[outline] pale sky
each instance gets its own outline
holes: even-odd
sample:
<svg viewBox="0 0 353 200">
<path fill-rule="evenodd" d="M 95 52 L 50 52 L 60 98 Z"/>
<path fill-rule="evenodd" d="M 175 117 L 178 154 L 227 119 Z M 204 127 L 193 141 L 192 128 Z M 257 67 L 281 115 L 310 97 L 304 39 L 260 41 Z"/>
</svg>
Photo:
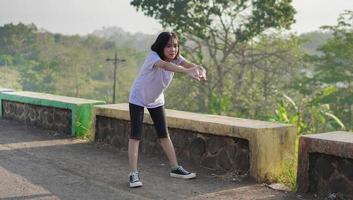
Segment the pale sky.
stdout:
<svg viewBox="0 0 353 200">
<path fill-rule="evenodd" d="M 141 12 L 136 12 L 136 9 L 129 4 L 130 0 L 0 0 L 0 26 L 10 23 L 16 24 L 20 22 L 27 24 L 32 23 L 51 32 L 67 34 L 77 34 L 84 35 L 98 29 L 102 29 L 103 27 L 116 26 L 133 33 L 138 32 L 153 34 L 158 32 L 162 29 L 158 22 L 152 18 L 144 16 Z M 293 4 L 297 12 L 296 18 L 297 22 L 292 27 L 292 31 L 300 33 L 316 30 L 323 25 L 335 25 L 338 14 L 345 10 L 353 10 L 353 0 L 293 0 Z"/>
</svg>

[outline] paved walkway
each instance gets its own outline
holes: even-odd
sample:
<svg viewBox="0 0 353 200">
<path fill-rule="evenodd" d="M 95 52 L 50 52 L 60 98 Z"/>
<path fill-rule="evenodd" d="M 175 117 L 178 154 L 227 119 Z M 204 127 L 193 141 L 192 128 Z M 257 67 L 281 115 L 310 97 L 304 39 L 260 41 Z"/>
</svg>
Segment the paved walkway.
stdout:
<svg viewBox="0 0 353 200">
<path fill-rule="evenodd" d="M 255 183 L 250 180 L 235 181 L 230 177 L 221 177 L 210 174 L 201 169 L 189 168 L 198 172 L 198 178 L 191 180 L 182 180 L 169 177 L 168 168 L 165 158 L 159 158 L 148 155 L 140 155 L 139 166 L 144 187 L 130 190 L 127 183 L 128 164 L 127 151 L 119 151 L 109 145 L 98 144 L 76 139 L 66 138 L 50 131 L 27 127 L 16 122 L 0 119 L 0 200 L 29 199 L 72 199 L 77 200 L 82 199 L 86 200 L 123 199 L 236 199 L 259 199 L 263 200 L 278 199 L 289 200 L 300 199 L 294 194 L 275 191 Z"/>
</svg>

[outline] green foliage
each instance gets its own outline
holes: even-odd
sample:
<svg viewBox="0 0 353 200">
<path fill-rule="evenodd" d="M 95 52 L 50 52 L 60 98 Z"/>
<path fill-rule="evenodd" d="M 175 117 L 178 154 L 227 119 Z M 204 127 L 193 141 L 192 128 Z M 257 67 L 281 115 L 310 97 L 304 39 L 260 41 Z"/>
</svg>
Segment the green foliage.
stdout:
<svg viewBox="0 0 353 200">
<path fill-rule="evenodd" d="M 166 92 L 168 108 L 205 113 L 217 114 L 265 120 L 277 109 L 277 113 L 273 120 L 296 124 L 302 133 L 312 133 L 318 131 L 344 129 L 352 130 L 352 106 L 351 61 L 351 38 L 349 29 L 339 27 L 334 35 L 312 56 L 303 57 L 302 46 L 302 38 L 294 35 L 285 35 L 280 32 L 267 32 L 267 34 L 248 35 L 246 41 L 242 42 L 236 34 L 237 26 L 230 25 L 239 19 L 239 15 L 231 14 L 234 10 L 229 9 L 232 5 L 237 7 L 233 1 L 216 1 L 206 6 L 211 17 L 210 25 L 203 28 L 206 39 L 196 33 L 192 36 L 192 28 L 184 34 L 185 43 L 182 47 L 182 54 L 190 61 L 202 64 L 208 70 L 208 82 L 197 83 L 180 74 L 176 74 L 174 82 Z M 7 69 L 0 72 L 3 87 L 20 88 L 26 90 L 97 99 L 110 102 L 112 94 L 113 65 L 104 60 L 113 55 L 114 51 L 118 52 L 119 57 L 125 58 L 127 62 L 119 65 L 117 84 L 117 102 L 126 102 L 132 82 L 152 42 L 151 36 L 134 35 L 111 29 L 83 37 L 77 36 L 68 36 L 40 31 L 33 25 L 10 25 L 0 27 L 0 43 L 0 68 Z M 272 18 L 283 12 L 284 4 L 271 7 L 273 1 L 264 1 L 255 5 L 265 11 L 248 12 L 248 19 L 240 22 L 246 23 L 254 16 L 261 17 L 261 13 L 274 12 L 279 9 L 278 13 L 273 13 Z M 179 1 L 178 6 L 186 5 L 202 13 L 197 2 Z M 248 5 L 250 1 L 243 1 L 244 5 Z M 283 97 L 283 93 L 294 99 Z M 294 87 L 290 87 L 294 83 L 299 83 Z M 149 2 L 139 1 L 147 5 Z M 175 16 L 183 18 L 189 16 Z M 170 2 L 170 6 L 175 4 Z"/>
<path fill-rule="evenodd" d="M 295 152 L 294 159 L 290 159 L 288 158 L 283 162 L 282 171 L 278 178 L 278 181 L 282 183 L 291 189 L 291 191 L 296 191 L 297 184 L 296 186 L 297 178 L 297 174 L 298 156 L 298 151 L 299 137 L 297 137 L 295 141 Z"/>
<path fill-rule="evenodd" d="M 245 0 L 223 1 L 225 0 L 209 1 L 199 0 L 195 1 L 183 0 L 184 1 L 133 0 L 131 4 L 146 14 L 155 18 L 161 22 L 164 27 L 172 29 L 178 33 L 184 43 L 182 54 L 187 56 L 190 61 L 203 65 L 208 72 L 208 81 L 190 91 L 187 99 L 183 96 L 168 95 L 185 91 L 185 87 L 190 87 L 193 83 L 189 80 L 184 80 L 188 83 L 182 83 L 177 87 L 172 86 L 172 92 L 166 92 L 169 98 L 173 98 L 173 102 L 168 104 L 177 109 L 185 109 L 184 102 L 192 102 L 191 105 L 186 105 L 190 111 L 213 113 L 220 113 L 232 116 L 236 115 L 249 118 L 262 118 L 267 115 L 268 111 L 273 109 L 273 102 L 272 93 L 278 86 L 276 78 L 287 82 L 288 78 L 284 79 L 282 74 L 288 74 L 296 68 L 289 69 L 299 60 L 295 57 L 297 54 L 298 40 L 291 36 L 287 38 L 275 34 L 270 36 L 260 35 L 264 31 L 271 28 L 288 28 L 294 21 L 294 9 L 291 5 L 291 0 L 253 1 Z"/>
<path fill-rule="evenodd" d="M 231 105 L 231 97 L 229 96 L 217 96 L 216 94 L 212 93 L 211 101 L 209 103 L 209 107 L 208 105 L 211 114 L 225 115 L 229 110 Z"/>
<path fill-rule="evenodd" d="M 120 46 L 114 41 L 92 35 L 86 37 L 74 36 L 68 36 L 40 31 L 33 24 L 29 25 L 20 24 L 16 25 L 10 24 L 0 27 L 0 81 L 1 87 L 5 87 L 64 95 L 104 100 L 110 103 L 112 96 L 113 74 L 112 76 L 113 67 L 112 63 L 107 63 L 105 59 L 113 56 L 116 50 L 119 56 L 126 59 L 126 63 L 119 65 L 118 73 L 117 96 L 118 102 L 126 102 L 130 87 L 138 68 L 145 56 L 145 52 L 140 50 L 130 48 L 128 42 Z"/>
<path fill-rule="evenodd" d="M 5 55 L 0 55 L 0 66 L 11 66 L 13 63 L 13 57 L 10 55 L 9 55 L 3 54 Z"/>
<path fill-rule="evenodd" d="M 276 114 L 269 120 L 275 121 L 297 125 L 296 126 L 298 129 L 298 135 L 305 134 L 324 132 L 338 130 L 346 130 L 346 127 L 338 117 L 334 115 L 328 104 L 321 104 L 320 100 L 324 99 L 332 94 L 335 91 L 331 88 L 325 88 L 318 95 L 311 99 L 304 98 L 300 101 L 298 105 L 291 98 L 286 95 L 283 95 L 284 98 L 281 100 L 275 112 Z"/>
<path fill-rule="evenodd" d="M 7 88 L 21 90 L 22 88 L 22 86 L 20 84 L 20 77 L 19 73 L 15 70 L 8 67 L 2 66 L 0 66 L 0 88 Z"/>
<path fill-rule="evenodd" d="M 20 23 L 17 25 L 13 25 L 12 23 L 10 24 L 6 24 L 2 27 L 0 27 L 0 47 L 1 47 L 0 51 L 0 55 L 5 54 L 7 54 L 14 55 L 19 53 L 28 52 L 29 49 L 33 48 L 33 45 L 37 43 L 37 39 L 35 34 L 37 30 L 36 26 L 32 24 L 31 25 L 27 25 Z"/>
<path fill-rule="evenodd" d="M 245 43 L 235 48 L 233 53 L 223 62 L 218 63 L 211 57 L 207 55 L 207 50 L 203 50 L 202 52 L 196 51 L 196 53 L 201 53 L 204 65 L 208 65 L 208 81 L 199 83 L 182 76 L 177 76 L 170 88 L 167 91 L 166 95 L 168 99 L 167 105 L 175 109 L 186 110 L 205 113 L 221 113 L 224 115 L 258 119 L 267 119 L 267 115 L 275 110 L 278 97 L 278 93 L 282 93 L 287 91 L 289 86 L 299 72 L 302 64 L 302 54 L 300 50 L 300 39 L 294 36 L 282 36 L 278 34 L 271 35 L 262 35 L 248 43 Z M 188 58 L 195 58 L 197 61 L 201 57 L 197 54 L 187 54 Z M 219 66 L 216 66 L 207 63 L 214 63 Z M 176 94 L 188 94 L 186 95 L 174 95 Z"/>
<path fill-rule="evenodd" d="M 295 10 L 291 5 L 291 0 L 276 0 L 264 1 L 258 0 L 254 1 L 244 0 L 219 0 L 211 1 L 200 0 L 192 1 L 188 0 L 174 1 L 144 0 L 133 0 L 131 4 L 148 16 L 153 17 L 161 22 L 164 27 L 170 27 L 176 31 L 193 35 L 204 39 L 209 37 L 211 33 L 210 29 L 216 29 L 220 26 L 231 26 L 230 34 L 234 34 L 237 41 L 244 41 L 248 40 L 269 28 L 288 28 L 294 21 Z"/>
<path fill-rule="evenodd" d="M 315 93 L 321 90 L 321 88 L 326 88 L 326 90 L 322 90 L 323 93 L 321 97 L 316 99 L 313 104 L 321 103 L 330 105 L 331 109 L 343 123 L 339 126 L 343 128 L 343 124 L 347 124 L 347 129 L 352 130 L 353 128 L 353 56 L 353 11 L 346 11 L 340 15 L 336 26 L 323 26 L 324 30 L 328 30 L 332 33 L 333 37 L 327 40 L 328 41 L 318 48 L 318 54 L 307 56 L 306 59 L 310 67 L 311 75 L 310 77 L 304 77 L 302 80 L 303 87 L 310 88 L 306 90 L 306 94 Z M 331 114 L 327 114 L 328 117 L 335 119 Z"/>
</svg>

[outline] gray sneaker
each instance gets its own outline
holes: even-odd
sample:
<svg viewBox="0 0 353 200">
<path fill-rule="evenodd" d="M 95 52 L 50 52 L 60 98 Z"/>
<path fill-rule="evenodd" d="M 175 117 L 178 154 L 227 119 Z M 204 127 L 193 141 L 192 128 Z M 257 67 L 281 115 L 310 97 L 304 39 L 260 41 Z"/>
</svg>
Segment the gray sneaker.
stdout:
<svg viewBox="0 0 353 200">
<path fill-rule="evenodd" d="M 131 188 L 140 187 L 142 186 L 142 182 L 140 180 L 138 172 L 132 172 L 134 173 L 130 173 L 129 176 L 129 184 Z"/>
<path fill-rule="evenodd" d="M 181 166 L 180 165 L 177 169 L 173 170 L 171 170 L 170 175 L 172 177 L 186 179 L 191 179 L 196 177 L 196 173 L 191 173 L 187 171 Z"/>
</svg>

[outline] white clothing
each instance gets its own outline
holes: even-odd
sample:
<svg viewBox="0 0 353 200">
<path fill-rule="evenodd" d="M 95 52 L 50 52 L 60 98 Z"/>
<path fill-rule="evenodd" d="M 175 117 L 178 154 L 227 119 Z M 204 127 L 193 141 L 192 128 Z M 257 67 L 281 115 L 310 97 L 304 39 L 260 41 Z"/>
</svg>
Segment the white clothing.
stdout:
<svg viewBox="0 0 353 200">
<path fill-rule="evenodd" d="M 131 89 L 129 100 L 130 103 L 141 106 L 149 108 L 155 108 L 164 105 L 165 101 L 163 92 L 170 84 L 174 76 L 174 72 L 168 71 L 164 69 L 154 66 L 157 61 L 162 60 L 157 53 L 153 51 L 151 51 L 145 60 L 142 66 L 138 75 L 135 80 Z M 179 57 L 171 62 L 179 66 L 181 62 L 185 60 L 180 54 Z"/>
</svg>

